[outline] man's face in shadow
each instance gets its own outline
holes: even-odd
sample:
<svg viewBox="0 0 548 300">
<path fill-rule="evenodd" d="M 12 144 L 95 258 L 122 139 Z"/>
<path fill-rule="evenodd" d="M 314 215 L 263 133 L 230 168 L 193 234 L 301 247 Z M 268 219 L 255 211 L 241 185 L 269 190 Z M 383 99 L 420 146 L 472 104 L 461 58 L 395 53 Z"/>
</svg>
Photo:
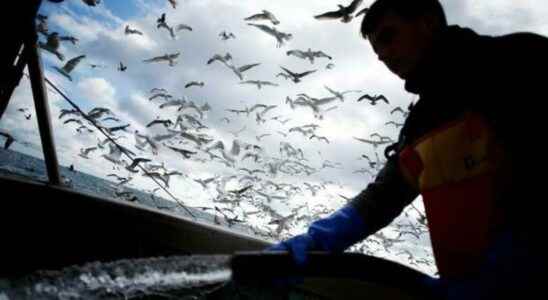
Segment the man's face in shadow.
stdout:
<svg viewBox="0 0 548 300">
<path fill-rule="evenodd" d="M 431 18 L 425 17 L 421 17 L 411 20 L 407 20 L 389 11 L 382 17 L 374 31 L 368 37 L 373 49 L 381 61 L 395 74 L 404 80 L 408 79 L 409 74 L 416 70 L 417 66 L 424 58 L 432 44 L 433 32 Z"/>
</svg>

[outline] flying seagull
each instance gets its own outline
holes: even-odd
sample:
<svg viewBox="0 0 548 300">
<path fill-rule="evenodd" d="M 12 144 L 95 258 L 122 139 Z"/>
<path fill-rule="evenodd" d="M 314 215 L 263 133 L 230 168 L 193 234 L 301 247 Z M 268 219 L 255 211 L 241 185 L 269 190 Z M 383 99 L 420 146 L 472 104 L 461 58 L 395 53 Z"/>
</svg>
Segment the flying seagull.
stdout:
<svg viewBox="0 0 548 300">
<path fill-rule="evenodd" d="M 125 34 L 128 35 L 133 34 L 142 35 L 144 34 L 140 31 L 135 29 L 131 29 L 128 24 L 127 26 L 126 24 L 125 30 Z"/>
<path fill-rule="evenodd" d="M 273 25 L 277 25 L 280 23 L 274 15 L 270 12 L 266 10 L 262 10 L 262 13 L 255 14 L 246 18 L 243 19 L 246 21 L 256 21 L 265 20 L 270 21 Z"/>
<path fill-rule="evenodd" d="M 121 62 L 120 61 L 118 68 L 119 71 L 124 72 L 127 68 L 127 66 L 126 66 Z"/>
<path fill-rule="evenodd" d="M 219 35 L 221 38 L 221 39 L 225 41 L 231 38 L 235 39 L 237 37 L 231 32 L 227 33 L 226 31 L 222 31 Z"/>
<path fill-rule="evenodd" d="M 82 148 L 80 149 L 80 153 L 78 155 L 83 158 L 88 159 L 89 159 L 88 154 L 89 156 L 89 153 L 98 149 L 97 147 L 90 147 L 88 148 Z"/>
<path fill-rule="evenodd" d="M 83 55 L 80 55 L 70 60 L 61 68 L 54 66 L 53 68 L 56 70 L 71 81 L 72 81 L 70 74 L 73 70 L 79 63 L 82 60 L 87 56 Z"/>
<path fill-rule="evenodd" d="M 202 81 L 198 82 L 199 81 L 192 81 L 188 83 L 185 86 L 185 88 L 188 88 L 192 86 L 197 86 L 202 87 L 206 84 Z"/>
<path fill-rule="evenodd" d="M 297 83 L 301 81 L 301 78 L 312 73 L 316 72 L 316 70 L 311 70 L 300 73 L 293 72 L 289 70 L 286 68 L 280 66 L 280 67 L 286 74 L 290 76 L 292 81 L 295 83 Z"/>
<path fill-rule="evenodd" d="M 276 28 L 267 26 L 266 25 L 258 24 L 248 23 L 248 25 L 253 26 L 275 38 L 277 41 L 276 47 L 278 48 L 282 46 L 283 46 L 285 41 L 290 41 L 293 37 L 291 33 L 286 33 L 278 31 Z"/>
<path fill-rule="evenodd" d="M 240 80 L 243 80 L 244 78 L 243 74 L 242 73 L 256 66 L 260 65 L 260 63 L 249 64 L 238 67 L 228 63 L 227 66 L 229 68 L 237 75 Z"/>
<path fill-rule="evenodd" d="M 159 56 L 144 60 L 142 61 L 146 63 L 159 62 L 167 61 L 169 64 L 169 66 L 173 66 L 177 63 L 176 60 L 179 57 L 180 53 L 181 52 L 175 52 L 177 53 L 170 54 L 166 54 L 162 56 Z"/>
<path fill-rule="evenodd" d="M 197 152 L 191 151 L 184 149 L 177 148 L 170 146 L 164 144 L 165 146 L 174 151 L 181 154 L 184 158 L 188 159 L 192 156 L 191 155 L 197 154 Z"/>
<path fill-rule="evenodd" d="M 150 159 L 142 158 L 136 158 L 132 161 L 131 165 L 126 166 L 126 169 L 131 172 L 136 173 L 139 171 L 135 169 L 138 165 L 138 164 L 144 162 L 148 162 L 152 161 Z"/>
<path fill-rule="evenodd" d="M 370 101 L 371 105 L 376 105 L 376 102 L 380 101 L 384 101 L 385 103 L 389 104 L 389 102 L 387 98 L 383 95 L 378 95 L 372 96 L 368 94 L 365 94 L 358 99 L 357 102 L 359 102 L 365 99 L 369 101 Z"/>
<path fill-rule="evenodd" d="M 349 6 L 344 6 L 339 4 L 339 9 L 335 11 L 330 11 L 313 17 L 319 20 L 329 20 L 340 19 L 344 23 L 349 23 L 354 18 L 353 14 L 361 4 L 364 0 L 353 0 Z"/>
<path fill-rule="evenodd" d="M 207 61 L 207 63 L 208 65 L 214 62 L 215 61 L 219 61 L 228 66 L 227 64 L 232 58 L 231 54 L 227 52 L 224 56 L 220 55 L 221 54 L 216 54 Z"/>
<path fill-rule="evenodd" d="M 252 84 L 256 85 L 258 89 L 261 89 L 262 86 L 268 86 L 266 85 L 274 86 L 278 86 L 278 84 L 270 82 L 270 81 L 251 80 L 246 80 L 248 81 L 243 81 L 239 83 L 242 84 Z"/>
</svg>

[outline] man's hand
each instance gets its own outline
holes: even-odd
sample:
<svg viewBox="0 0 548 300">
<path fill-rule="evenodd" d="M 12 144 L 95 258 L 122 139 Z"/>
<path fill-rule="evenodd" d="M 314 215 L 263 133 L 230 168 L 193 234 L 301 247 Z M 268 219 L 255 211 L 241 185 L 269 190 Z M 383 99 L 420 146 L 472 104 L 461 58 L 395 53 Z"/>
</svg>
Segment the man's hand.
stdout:
<svg viewBox="0 0 548 300">
<path fill-rule="evenodd" d="M 285 241 L 279 243 L 266 249 L 266 251 L 286 251 L 292 254 L 296 264 L 299 266 L 302 266 L 306 264 L 306 258 L 307 252 L 316 250 L 316 244 L 311 236 L 307 234 L 303 234 L 294 237 Z"/>
<path fill-rule="evenodd" d="M 370 233 L 362 217 L 352 205 L 347 205 L 326 218 L 313 222 L 309 228 L 307 233 L 293 237 L 274 246 L 267 248 L 266 251 L 289 251 L 292 255 L 297 265 L 301 266 L 306 264 L 307 252 L 312 251 L 341 252 L 355 243 L 367 237 Z"/>
</svg>

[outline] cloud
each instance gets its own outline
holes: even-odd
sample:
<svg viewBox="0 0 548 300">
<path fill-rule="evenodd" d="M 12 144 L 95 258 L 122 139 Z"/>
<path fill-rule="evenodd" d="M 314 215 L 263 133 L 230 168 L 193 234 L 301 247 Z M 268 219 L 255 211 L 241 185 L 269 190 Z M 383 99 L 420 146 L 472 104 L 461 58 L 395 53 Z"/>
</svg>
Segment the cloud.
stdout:
<svg viewBox="0 0 548 300">
<path fill-rule="evenodd" d="M 216 194 L 215 189 L 205 191 L 191 179 L 218 175 L 227 176 L 239 174 L 238 167 L 264 168 L 267 161 L 280 157 L 280 142 L 287 142 L 303 151 L 310 166 L 319 169 L 325 160 L 341 163 L 342 169 L 326 168 L 308 176 L 281 174 L 268 179 L 303 186 L 304 182 L 317 184 L 328 181 L 340 183 L 341 187 L 330 185 L 315 198 L 307 191 L 294 197 L 292 204 L 308 203 L 313 206 L 324 204 L 333 209 L 344 205 L 337 193 L 353 196 L 368 185 L 372 177 L 353 172 L 368 165 L 366 161 L 357 159 L 363 154 L 374 157 L 376 152 L 382 160 L 382 150 L 356 141 L 353 137 L 367 137 L 376 132 L 396 139 L 399 130 L 385 125 L 388 120 L 403 122 L 402 116 L 389 114 L 396 105 L 405 108 L 417 98 L 403 90 L 403 82 L 378 61 L 368 42 L 359 37 L 359 20 L 346 24 L 336 21 L 317 21 L 313 16 L 336 8 L 338 1 L 244 1 L 222 0 L 182 1 L 175 11 L 167 1 L 138 1 L 123 11 L 110 10 L 106 5 L 94 9 L 84 6 L 78 1 L 59 9 L 54 6 L 44 8 L 49 13 L 51 30 L 80 38 L 79 44 L 62 43 L 61 50 L 67 58 L 86 53 L 86 59 L 74 71 L 74 82 L 69 82 L 49 67 L 62 64 L 52 55 L 43 53 L 47 76 L 79 105 L 88 110 L 96 106 L 108 107 L 131 128 L 122 142 L 127 147 L 134 148 L 133 130 L 152 136 L 165 132 L 162 127 L 145 128 L 156 117 L 175 119 L 180 113 L 175 107 L 159 109 L 160 100 L 148 101 L 151 88 L 165 88 L 176 99 L 186 97 L 198 104 L 209 103 L 212 108 L 202 121 L 210 128 L 199 132 L 230 145 L 234 139 L 262 146 L 266 157 L 264 163 L 239 162 L 235 170 L 210 160 L 205 163 L 185 159 L 163 146 L 157 157 L 146 151 L 137 153 L 184 172 L 189 178 L 173 178 L 171 191 L 186 202 L 193 204 L 214 204 L 210 201 Z M 524 30 L 547 34 L 548 28 L 545 18 L 548 7 L 542 0 L 504 1 L 442 0 L 449 22 L 471 28 L 483 34 L 495 35 Z M 96 153 L 97 160 L 82 160 L 77 155 L 80 148 L 94 145 L 101 136 L 77 134 L 73 126 L 68 126 L 56 117 L 60 109 L 68 107 L 60 97 L 52 93 L 50 99 L 57 143 L 63 163 L 74 163 L 82 166 L 81 170 L 104 176 L 111 166 Z M 317 98 L 330 96 L 324 85 L 336 90 L 359 90 L 363 92 L 347 94 L 344 102 L 336 100 L 337 109 L 326 113 L 323 120 L 315 119 L 310 109 L 301 107 L 292 109 L 284 102 L 287 96 L 294 98 L 301 92 Z M 273 12 L 281 22 L 277 27 L 280 31 L 292 33 L 294 38 L 283 47 L 277 48 L 275 39 L 248 24 L 243 19 L 264 9 Z M 269 87 L 259 90 L 251 86 L 241 85 L 232 71 L 219 63 L 205 64 L 214 54 L 232 53 L 234 65 L 261 63 L 258 67 L 245 72 L 246 79 L 272 80 L 280 85 L 276 88 Z M 11 103 L 8 111 L 0 124 L 0 128 L 7 128 L 21 137 L 29 137 L 39 146 L 39 140 L 32 122 L 24 122 Z M 292 120 L 283 125 L 273 119 L 258 125 L 254 113 L 249 116 L 230 114 L 226 109 L 243 109 L 259 103 L 278 106 L 265 117 L 281 115 Z M 287 132 L 288 128 L 311 123 L 320 125 L 317 133 L 330 139 L 329 145 L 292 132 L 285 137 L 277 131 Z M 323 50 L 334 59 L 318 59 L 313 63 L 285 54 L 289 49 Z M 166 12 L 168 23 L 174 25 L 183 23 L 192 26 L 193 30 L 177 32 L 177 39 L 172 39 L 166 30 L 156 28 L 156 19 Z M 317 70 L 297 84 L 275 76 L 281 71 L 280 65 L 296 71 Z M 143 64 L 144 59 L 175 52 L 181 52 L 177 65 L 169 67 L 165 64 Z M 380 103 L 375 106 L 355 100 L 365 93 L 386 95 L 391 105 Z M 14 102 L 32 107 L 28 85 L 23 85 L 16 93 Z M 151 190 L 154 186 L 148 178 L 138 177 L 132 186 Z M 126 23 L 144 32 L 143 36 L 123 34 Z M 237 38 L 223 42 L 217 34 L 224 30 L 233 32 Z M 205 87 L 183 88 L 191 80 L 205 81 Z M 129 67 L 125 72 L 117 71 L 120 61 Z M 230 133 L 245 126 L 245 130 L 237 137 Z M 260 142 L 255 137 L 264 133 L 272 133 Z M 193 144 L 177 144 L 180 148 L 194 149 Z M 276 204 L 285 214 L 290 208 Z M 336 66 L 330 70 L 324 67 L 330 62 Z M 102 68 L 91 68 L 89 64 L 101 64 Z M 228 116 L 230 124 L 220 120 Z M 20 144 L 16 150 L 25 151 Z M 201 158 L 209 158 L 202 153 Z"/>
</svg>

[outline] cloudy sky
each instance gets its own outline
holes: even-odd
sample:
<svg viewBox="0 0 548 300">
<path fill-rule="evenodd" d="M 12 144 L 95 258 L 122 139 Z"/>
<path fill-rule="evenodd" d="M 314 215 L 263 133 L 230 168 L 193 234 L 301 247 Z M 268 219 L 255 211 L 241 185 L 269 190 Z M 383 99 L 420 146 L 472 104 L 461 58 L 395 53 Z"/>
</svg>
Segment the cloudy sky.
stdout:
<svg viewBox="0 0 548 300">
<path fill-rule="evenodd" d="M 399 130 L 385 122 L 403 123 L 403 115 L 389 112 L 398 106 L 405 108 L 417 98 L 403 90 L 403 82 L 389 71 L 378 61 L 369 44 L 359 36 L 359 19 L 347 24 L 336 21 L 318 21 L 313 16 L 336 8 L 341 1 L 327 0 L 294 1 L 238 0 L 180 0 L 176 10 L 166 0 L 134 1 L 103 0 L 97 7 L 90 7 L 78 0 L 67 0 L 62 4 L 44 3 L 40 13 L 48 16 L 49 30 L 79 38 L 78 44 L 63 42 L 59 51 L 68 59 L 84 54 L 86 58 L 71 73 L 73 81 L 68 80 L 52 68 L 64 64 L 53 55 L 44 51 L 42 57 L 46 75 L 85 111 L 98 107 L 106 107 L 112 110 L 122 123 L 131 125 L 121 144 L 135 151 L 134 130 L 152 136 L 165 133 L 163 126 L 145 127 L 158 116 L 174 120 L 177 116 L 177 107 L 158 108 L 162 100 L 149 101 L 151 88 L 164 88 L 175 98 L 185 98 L 201 105 L 207 103 L 212 107 L 201 120 L 209 128 L 199 132 L 224 143 L 228 149 L 234 140 L 262 146 L 263 163 L 237 161 L 235 167 L 228 167 L 201 153 L 196 157 L 205 158 L 206 162 L 187 159 L 163 146 L 157 156 L 148 151 L 136 151 L 140 155 L 184 173 L 184 177 L 172 177 L 169 190 L 186 204 L 193 206 L 208 206 L 217 195 L 215 189 L 205 190 L 191 179 L 219 176 L 244 175 L 238 168 L 266 168 L 265 163 L 285 157 L 280 152 L 280 142 L 288 143 L 304 153 L 304 163 L 315 170 L 312 174 L 298 173 L 262 177 L 278 183 L 290 183 L 302 188 L 302 192 L 292 196 L 287 203 L 268 203 L 282 215 L 288 215 L 292 209 L 305 203 L 312 209 L 321 205 L 334 209 L 346 203 L 339 195 L 353 197 L 372 180 L 371 175 L 354 172 L 369 167 L 367 160 L 359 159 L 363 153 L 374 159 L 376 153 L 382 158 L 382 146 L 377 149 L 353 138 L 369 138 L 374 132 L 395 139 Z M 548 36 L 548 3 L 540 0 L 444 1 L 449 23 L 471 28 L 482 34 L 497 35 L 520 31 L 530 31 Z M 56 144 L 60 163 L 103 178 L 112 171 L 112 165 L 101 157 L 102 151 L 91 152 L 89 160 L 78 156 L 80 149 L 95 146 L 100 135 L 96 132 L 89 134 L 77 134 L 75 124 L 65 124 L 58 118 L 60 110 L 72 108 L 57 94 L 50 92 L 49 97 Z M 11 133 L 18 140 L 10 149 L 42 157 L 28 80 L 24 79 L 16 91 L 6 113 L 0 122 L 0 129 Z M 323 108 L 337 107 L 323 114 L 321 120 L 307 107 L 292 108 L 285 102 L 286 96 L 295 99 L 301 92 L 318 99 L 332 96 L 324 85 L 336 91 L 357 90 L 361 91 L 346 94 L 344 101 L 337 100 Z M 251 26 L 243 19 L 264 10 L 272 12 L 280 22 L 276 27 L 279 31 L 292 34 L 292 38 L 279 48 L 274 38 Z M 205 64 L 213 55 L 231 53 L 233 64 L 237 66 L 254 63 L 261 65 L 244 72 L 245 80 L 264 80 L 278 83 L 276 87 L 268 86 L 258 89 L 252 85 L 242 84 L 232 71 L 220 63 Z M 266 123 L 257 123 L 255 113 L 235 115 L 226 109 L 244 109 L 256 104 L 277 105 L 265 115 Z M 164 12 L 170 26 L 181 24 L 191 25 L 193 31 L 178 31 L 174 40 L 165 29 L 156 29 L 156 19 Z M 324 51 L 333 59 L 319 58 L 312 63 L 285 53 L 291 49 Z M 281 72 L 280 66 L 298 72 L 317 70 L 296 84 L 275 75 Z M 329 142 L 309 138 L 287 129 L 308 124 L 318 124 L 315 135 L 327 137 Z M 164 63 L 143 63 L 144 59 L 180 52 L 176 65 L 171 67 Z M 390 104 L 380 102 L 374 106 L 356 100 L 365 93 L 386 95 Z M 149 179 L 138 176 L 132 182 L 132 187 L 150 190 L 156 185 Z M 314 196 L 305 187 L 305 183 L 325 186 Z M 144 35 L 124 35 L 125 25 L 142 31 Z M 232 32 L 237 38 L 224 41 L 218 36 L 221 31 Z M 185 88 L 185 84 L 193 80 L 205 82 L 205 86 Z M 30 108 L 33 117 L 27 121 L 18 108 Z M 227 184 L 227 190 L 241 188 L 236 179 Z M 426 237 L 415 246 L 429 248 Z M 117 71 L 120 62 L 128 66 L 125 72 Z M 194 150 L 192 144 L 181 144 L 176 147 Z M 276 117 L 289 120 L 285 125 L 271 118 Z M 256 137 L 262 134 L 270 134 L 259 141 Z M 288 235 L 304 230 L 296 227 Z M 264 20 L 255 24 L 273 25 Z M 237 137 L 232 133 L 245 128 Z M 335 65 L 330 69 L 325 68 L 329 62 Z M 371 2 L 364 0 L 363 8 Z M 335 166 L 322 168 L 326 163 Z M 100 65 L 93 69 L 90 64 Z"/>
</svg>

